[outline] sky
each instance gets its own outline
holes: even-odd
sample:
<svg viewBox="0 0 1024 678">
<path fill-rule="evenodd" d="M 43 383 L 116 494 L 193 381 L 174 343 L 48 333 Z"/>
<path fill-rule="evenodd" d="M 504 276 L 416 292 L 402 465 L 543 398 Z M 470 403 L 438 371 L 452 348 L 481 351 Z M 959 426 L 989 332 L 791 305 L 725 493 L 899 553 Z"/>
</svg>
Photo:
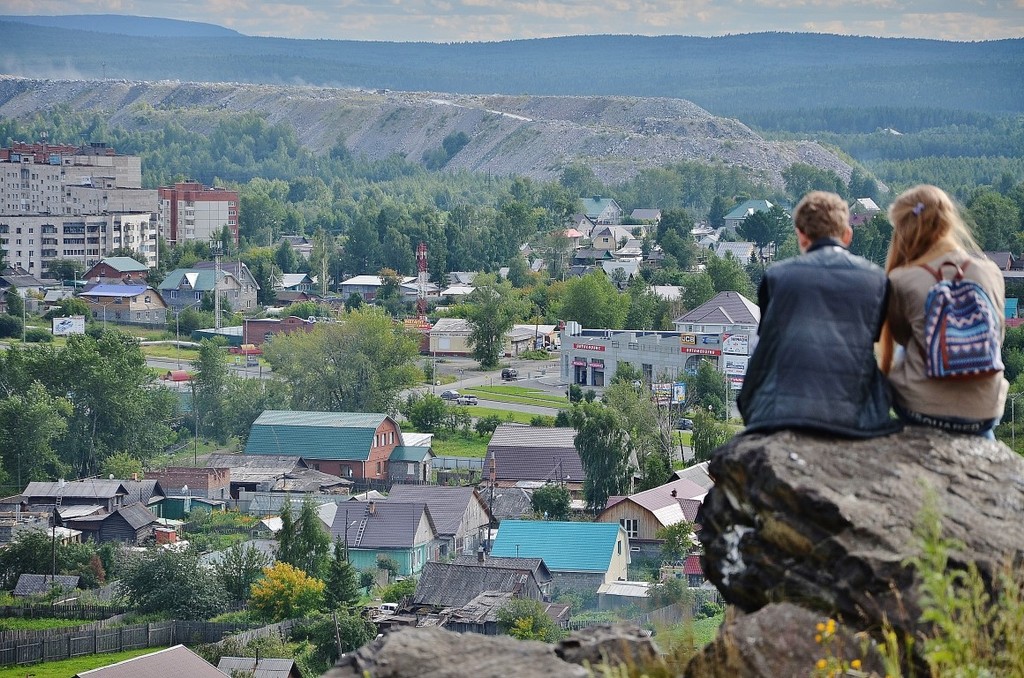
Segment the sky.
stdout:
<svg viewBox="0 0 1024 678">
<path fill-rule="evenodd" d="M 319 39 L 451 42 L 491 41 L 589 34 L 683 35 L 710 36 L 770 31 L 805 32 L 972 41 L 1024 37 L 1024 0 L 302 0 L 0 0 L 0 14 L 124 14 L 172 18 L 213 23 L 250 35 Z"/>
</svg>

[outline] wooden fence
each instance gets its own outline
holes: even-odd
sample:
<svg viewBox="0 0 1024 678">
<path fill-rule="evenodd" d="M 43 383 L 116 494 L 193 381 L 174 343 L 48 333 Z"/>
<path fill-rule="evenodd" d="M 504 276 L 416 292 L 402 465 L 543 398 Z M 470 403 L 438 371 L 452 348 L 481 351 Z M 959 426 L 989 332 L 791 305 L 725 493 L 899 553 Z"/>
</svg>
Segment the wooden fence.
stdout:
<svg viewBox="0 0 1024 678">
<path fill-rule="evenodd" d="M 52 629 L 44 631 L 17 633 L 33 633 L 37 635 L 11 639 L 0 640 L 0 666 L 23 665 L 67 659 L 79 656 L 152 647 L 166 647 L 180 643 L 209 643 L 222 640 L 225 635 L 245 627 L 241 624 L 175 620 L 120 626 L 115 626 L 103 621 L 71 629 Z"/>
<path fill-rule="evenodd" d="M 0 618 L 9 618 L 13 617 L 26 618 L 52 618 L 94 620 L 105 619 L 113 615 L 126 612 L 129 608 L 123 605 L 92 605 L 73 603 L 64 603 L 62 604 L 37 604 L 10 606 L 0 606 Z"/>
</svg>

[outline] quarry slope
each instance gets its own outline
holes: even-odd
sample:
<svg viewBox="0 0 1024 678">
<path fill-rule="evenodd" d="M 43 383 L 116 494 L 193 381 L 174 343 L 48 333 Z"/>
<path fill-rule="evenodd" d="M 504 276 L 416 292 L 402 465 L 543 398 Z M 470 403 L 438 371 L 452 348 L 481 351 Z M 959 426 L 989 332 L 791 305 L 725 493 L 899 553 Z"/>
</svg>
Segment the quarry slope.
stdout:
<svg viewBox="0 0 1024 678">
<path fill-rule="evenodd" d="M 557 177 L 564 166 L 583 161 L 605 182 L 615 183 L 636 175 L 641 169 L 685 161 L 716 163 L 734 167 L 777 188 L 782 188 L 781 170 L 798 161 L 849 177 L 850 165 L 815 142 L 775 142 L 766 140 L 737 120 L 717 117 L 688 101 L 668 98 L 475 95 L 337 89 L 320 87 L 165 81 L 83 80 L 41 80 L 2 76 L 0 80 L 0 116 L 22 120 L 64 104 L 80 111 L 96 111 L 106 116 L 110 124 L 130 129 L 144 128 L 172 116 L 191 129 L 202 132 L 211 130 L 222 113 L 256 111 L 273 123 L 288 121 L 294 127 L 302 143 L 317 153 L 325 153 L 341 139 L 352 154 L 378 159 L 397 153 L 417 163 L 449 134 L 463 131 L 471 141 L 448 162 L 446 169 L 521 175 L 545 181 Z"/>
</svg>

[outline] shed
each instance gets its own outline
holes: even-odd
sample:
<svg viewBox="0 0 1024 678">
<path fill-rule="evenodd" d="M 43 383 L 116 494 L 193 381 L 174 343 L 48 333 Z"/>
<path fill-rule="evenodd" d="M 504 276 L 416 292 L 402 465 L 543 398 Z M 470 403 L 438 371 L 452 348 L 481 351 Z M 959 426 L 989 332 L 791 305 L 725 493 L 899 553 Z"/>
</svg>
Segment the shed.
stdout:
<svg viewBox="0 0 1024 678">
<path fill-rule="evenodd" d="M 16 597 L 21 597 L 35 595 L 44 595 L 50 593 L 53 588 L 58 588 L 64 593 L 69 593 L 78 588 L 80 577 L 68 575 L 26 574 L 21 574 L 12 593 Z"/>
<path fill-rule="evenodd" d="M 302 675 L 293 659 L 276 658 L 227 657 L 222 657 L 216 668 L 228 676 L 237 675 L 232 672 L 238 671 L 240 675 L 250 676 L 254 678 L 302 678 Z"/>
<path fill-rule="evenodd" d="M 141 676 L 148 678 L 181 678 L 185 675 L 189 678 L 224 678 L 225 674 L 183 645 L 178 645 L 99 668 L 81 672 L 75 675 L 74 678 L 137 678 Z"/>
</svg>

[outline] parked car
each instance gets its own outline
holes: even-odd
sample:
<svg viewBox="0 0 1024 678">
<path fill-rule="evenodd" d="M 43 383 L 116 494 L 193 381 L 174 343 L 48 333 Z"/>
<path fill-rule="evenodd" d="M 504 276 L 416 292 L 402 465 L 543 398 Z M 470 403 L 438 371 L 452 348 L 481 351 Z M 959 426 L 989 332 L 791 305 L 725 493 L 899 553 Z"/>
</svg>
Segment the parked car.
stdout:
<svg viewBox="0 0 1024 678">
<path fill-rule="evenodd" d="M 675 427 L 677 430 L 688 431 L 693 431 L 693 420 L 686 418 L 684 418 L 677 421 Z"/>
<path fill-rule="evenodd" d="M 504 368 L 501 373 L 501 379 L 505 381 L 516 380 L 518 377 L 518 373 L 516 369 L 510 368 Z"/>
<path fill-rule="evenodd" d="M 478 405 L 478 400 L 477 396 L 470 394 L 463 394 L 458 397 L 456 401 L 459 405 Z"/>
<path fill-rule="evenodd" d="M 449 401 L 457 401 L 460 397 L 461 394 L 455 390 L 447 390 L 442 392 L 440 397 L 444 400 Z"/>
</svg>

